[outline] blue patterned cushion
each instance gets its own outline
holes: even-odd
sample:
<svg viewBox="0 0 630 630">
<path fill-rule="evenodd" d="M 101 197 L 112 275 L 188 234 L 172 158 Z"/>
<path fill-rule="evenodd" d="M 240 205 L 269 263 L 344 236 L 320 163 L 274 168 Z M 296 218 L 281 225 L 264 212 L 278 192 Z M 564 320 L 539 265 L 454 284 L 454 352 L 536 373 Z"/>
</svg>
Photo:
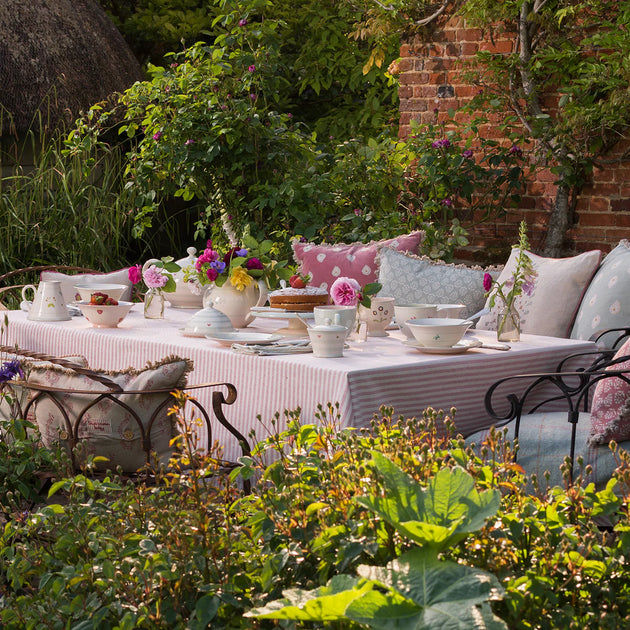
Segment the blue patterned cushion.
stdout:
<svg viewBox="0 0 630 630">
<path fill-rule="evenodd" d="M 564 485 L 560 466 L 569 454 L 571 428 L 568 422 L 566 411 L 528 414 L 522 417 L 519 433 L 519 447 L 517 463 L 523 467 L 528 475 L 536 474 L 544 489 L 544 471 L 550 471 L 550 485 Z M 586 483 L 594 482 L 598 489 L 603 489 L 617 466 L 614 456 L 607 445 L 588 445 L 591 430 L 590 413 L 581 413 L 577 426 L 575 456 L 576 461 L 581 456 L 584 460 L 584 465 L 591 465 L 593 470 L 592 475 L 585 479 Z M 478 445 L 487 437 L 489 430 L 485 429 L 466 438 L 466 443 Z M 508 424 L 507 439 L 512 440 L 514 435 L 514 421 Z M 630 441 L 619 442 L 619 447 L 630 451 Z M 575 476 L 580 472 L 576 464 L 574 471 Z"/>
<path fill-rule="evenodd" d="M 579 307 L 570 337 L 574 339 L 588 339 L 597 331 L 630 325 L 630 242 L 623 240 L 606 256 L 587 289 Z M 611 347 L 615 336 L 611 334 L 606 336 L 601 340 L 604 345 Z"/>
<path fill-rule="evenodd" d="M 483 277 L 486 270 L 496 278 L 502 269 L 494 267 L 487 270 L 477 266 L 454 265 L 406 253 L 402 253 L 384 246 L 379 253 L 379 281 L 383 286 L 378 296 L 393 297 L 401 303 L 440 304 L 463 304 L 467 307 L 462 312 L 462 317 L 470 316 L 484 307 L 485 297 L 483 286 Z"/>
</svg>

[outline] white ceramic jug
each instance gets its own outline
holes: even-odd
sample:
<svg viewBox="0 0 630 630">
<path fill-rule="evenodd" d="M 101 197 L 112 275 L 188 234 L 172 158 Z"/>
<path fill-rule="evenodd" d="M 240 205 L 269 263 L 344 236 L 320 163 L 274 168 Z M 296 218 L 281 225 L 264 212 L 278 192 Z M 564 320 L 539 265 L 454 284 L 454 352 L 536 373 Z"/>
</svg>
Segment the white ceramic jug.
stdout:
<svg viewBox="0 0 630 630">
<path fill-rule="evenodd" d="M 34 285 L 27 285 L 23 287 L 21 308 L 29 313 L 26 319 L 38 321 L 61 321 L 70 319 L 70 315 L 64 300 L 61 288 L 61 282 L 57 281 L 45 281 L 40 283 L 38 287 Z M 27 300 L 27 293 L 32 290 L 33 292 L 33 301 Z"/>
</svg>

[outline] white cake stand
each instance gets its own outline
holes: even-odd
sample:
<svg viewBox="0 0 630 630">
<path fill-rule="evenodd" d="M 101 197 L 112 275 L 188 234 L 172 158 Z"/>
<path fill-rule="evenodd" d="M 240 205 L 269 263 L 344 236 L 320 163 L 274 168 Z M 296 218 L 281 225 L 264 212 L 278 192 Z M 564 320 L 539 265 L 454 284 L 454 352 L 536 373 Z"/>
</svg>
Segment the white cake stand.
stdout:
<svg viewBox="0 0 630 630">
<path fill-rule="evenodd" d="M 313 320 L 315 315 L 311 312 L 294 312 L 276 308 L 266 307 L 254 307 L 250 309 L 252 314 L 256 317 L 268 319 L 280 319 L 287 320 L 288 325 L 273 332 L 285 336 L 304 337 L 308 336 L 307 327 L 303 320 Z"/>
</svg>

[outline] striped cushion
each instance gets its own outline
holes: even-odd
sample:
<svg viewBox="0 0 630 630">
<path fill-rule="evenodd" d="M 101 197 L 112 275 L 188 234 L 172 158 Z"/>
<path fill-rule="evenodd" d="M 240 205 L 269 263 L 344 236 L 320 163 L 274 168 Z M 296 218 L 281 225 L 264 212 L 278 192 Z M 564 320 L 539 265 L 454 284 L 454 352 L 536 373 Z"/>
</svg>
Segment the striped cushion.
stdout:
<svg viewBox="0 0 630 630">
<path fill-rule="evenodd" d="M 549 484 L 564 486 L 560 465 L 569 454 L 571 428 L 567 420 L 567 412 L 542 412 L 522 416 L 519 433 L 519 448 L 517 461 L 525 470 L 528 475 L 536 474 L 543 485 L 545 471 L 551 472 Z M 585 483 L 594 482 L 599 490 L 604 487 L 618 465 L 608 445 L 588 445 L 590 434 L 590 413 L 581 413 L 577 427 L 575 453 L 575 458 L 583 457 L 585 466 L 590 464 L 593 469 L 592 474 L 585 479 Z M 467 444 L 480 445 L 490 432 L 486 429 L 469 436 L 466 440 Z M 514 436 L 514 420 L 508 426 L 507 439 L 512 440 Z M 619 448 L 630 450 L 630 441 L 619 442 Z M 574 475 L 580 472 L 576 465 Z"/>
</svg>

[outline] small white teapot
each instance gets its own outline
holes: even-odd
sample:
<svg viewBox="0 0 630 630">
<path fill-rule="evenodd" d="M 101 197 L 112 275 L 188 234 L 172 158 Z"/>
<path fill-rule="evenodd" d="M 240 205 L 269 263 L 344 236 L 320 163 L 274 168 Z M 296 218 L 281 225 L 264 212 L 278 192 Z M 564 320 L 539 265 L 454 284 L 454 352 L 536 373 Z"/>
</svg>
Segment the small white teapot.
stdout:
<svg viewBox="0 0 630 630">
<path fill-rule="evenodd" d="M 61 281 L 42 281 L 37 288 L 31 284 L 24 286 L 22 290 L 22 296 L 21 309 L 28 312 L 27 319 L 35 321 L 62 321 L 70 319 L 70 315 L 62 294 L 61 285 Z M 27 292 L 32 291 L 34 295 L 32 301 L 27 300 Z"/>
</svg>

